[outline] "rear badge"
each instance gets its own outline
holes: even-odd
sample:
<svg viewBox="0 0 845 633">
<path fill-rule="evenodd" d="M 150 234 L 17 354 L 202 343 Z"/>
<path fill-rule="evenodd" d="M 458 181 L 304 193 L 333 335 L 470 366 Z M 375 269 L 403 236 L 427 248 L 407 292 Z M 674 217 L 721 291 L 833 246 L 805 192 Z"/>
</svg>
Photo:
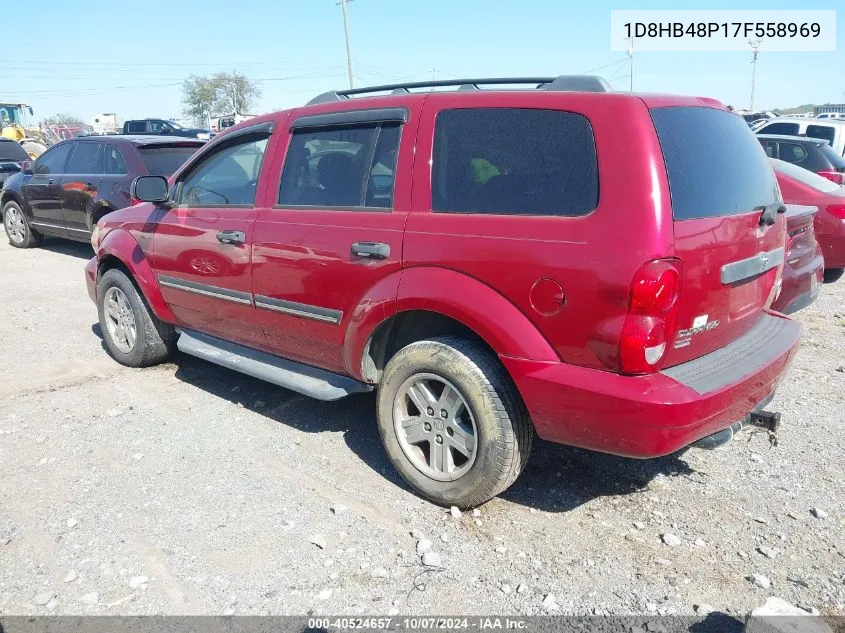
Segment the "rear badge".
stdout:
<svg viewBox="0 0 845 633">
<path fill-rule="evenodd" d="M 677 349 L 689 346 L 691 343 L 692 336 L 714 329 L 719 326 L 720 322 L 718 320 L 708 321 L 709 316 L 706 314 L 697 316 L 694 320 L 691 328 L 680 330 L 677 335 L 677 339 L 673 347 Z"/>
</svg>

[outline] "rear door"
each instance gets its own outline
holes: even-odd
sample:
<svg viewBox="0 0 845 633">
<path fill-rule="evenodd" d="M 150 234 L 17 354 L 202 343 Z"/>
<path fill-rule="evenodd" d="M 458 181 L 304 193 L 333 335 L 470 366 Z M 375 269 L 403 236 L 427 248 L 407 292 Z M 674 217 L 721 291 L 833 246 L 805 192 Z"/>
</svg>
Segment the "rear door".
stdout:
<svg viewBox="0 0 845 633">
<path fill-rule="evenodd" d="M 62 211 L 66 228 L 72 236 L 83 237 L 90 234 L 91 224 L 102 182 L 103 160 L 103 144 L 89 141 L 77 141 L 71 153 L 61 182 L 62 188 Z"/>
<path fill-rule="evenodd" d="M 784 213 L 774 211 L 783 206 L 771 165 L 761 146 L 740 117 L 722 110 L 698 107 L 663 107 L 651 109 L 651 114 L 662 149 L 668 177 L 674 221 L 675 252 L 682 269 L 682 284 L 677 338 L 666 354 L 666 367 L 703 355 L 728 344 L 752 328 L 771 304 L 783 266 L 786 226 Z"/>
<path fill-rule="evenodd" d="M 402 107 L 307 116 L 293 119 L 278 194 L 278 203 L 272 208 L 261 209 L 256 222 L 253 261 L 255 304 L 271 350 L 276 354 L 335 371 L 347 371 L 342 354 L 345 331 L 355 319 L 355 309 L 377 286 L 383 289 L 375 297 L 395 296 L 402 264 L 403 231 L 410 197 L 410 167 L 414 155 L 415 110 Z"/>
<path fill-rule="evenodd" d="M 252 273 L 250 261 L 256 212 L 256 194 L 265 152 L 273 127 L 269 122 L 242 129 L 215 144 L 178 176 L 173 192 L 174 207 L 161 209 L 153 240 L 154 265 L 163 296 L 182 326 L 231 341 L 258 348 L 266 347 L 265 335 L 256 320 L 252 299 Z"/>
<path fill-rule="evenodd" d="M 33 166 L 33 174 L 22 187 L 22 192 L 32 213 L 32 218 L 31 222 L 36 228 L 40 227 L 51 232 L 59 232 L 64 233 L 64 221 L 62 211 L 62 194 L 61 179 L 71 150 L 75 142 L 64 142 L 49 149 L 36 160 Z"/>
</svg>

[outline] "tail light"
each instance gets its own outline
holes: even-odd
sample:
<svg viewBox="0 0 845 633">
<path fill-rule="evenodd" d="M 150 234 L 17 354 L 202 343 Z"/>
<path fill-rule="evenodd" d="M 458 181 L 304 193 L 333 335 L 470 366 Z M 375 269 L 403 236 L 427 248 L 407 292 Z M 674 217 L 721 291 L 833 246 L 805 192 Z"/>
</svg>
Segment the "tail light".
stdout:
<svg viewBox="0 0 845 633">
<path fill-rule="evenodd" d="M 837 184 L 841 185 L 845 185 L 845 173 L 834 171 L 818 171 L 817 174 Z"/>
<path fill-rule="evenodd" d="M 830 205 L 826 207 L 827 212 L 833 216 L 839 219 L 845 219 L 845 205 Z"/>
<path fill-rule="evenodd" d="M 621 330 L 619 352 L 620 366 L 623 373 L 632 374 L 652 373 L 658 371 L 668 346 L 675 332 L 681 285 L 680 263 L 675 260 L 664 259 L 647 262 L 639 268 L 631 283 L 628 312 Z"/>
</svg>

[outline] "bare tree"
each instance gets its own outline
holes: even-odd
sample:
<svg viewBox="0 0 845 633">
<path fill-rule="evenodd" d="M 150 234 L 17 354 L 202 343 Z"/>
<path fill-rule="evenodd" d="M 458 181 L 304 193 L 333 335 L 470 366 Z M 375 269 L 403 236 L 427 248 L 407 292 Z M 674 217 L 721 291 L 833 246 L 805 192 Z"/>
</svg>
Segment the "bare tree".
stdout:
<svg viewBox="0 0 845 633">
<path fill-rule="evenodd" d="M 79 116 L 67 113 L 61 113 L 45 118 L 42 122 L 45 126 L 56 127 L 86 128 L 89 125 L 83 121 Z"/>
</svg>

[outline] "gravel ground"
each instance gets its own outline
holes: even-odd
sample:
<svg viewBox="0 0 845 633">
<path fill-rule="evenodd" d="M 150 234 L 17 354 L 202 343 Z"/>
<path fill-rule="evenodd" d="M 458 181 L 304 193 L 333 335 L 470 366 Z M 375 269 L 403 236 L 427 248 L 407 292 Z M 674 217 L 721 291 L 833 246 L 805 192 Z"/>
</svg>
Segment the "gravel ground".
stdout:
<svg viewBox="0 0 845 633">
<path fill-rule="evenodd" d="M 387 614 L 640 614 L 747 613 L 771 595 L 828 614 L 845 614 L 845 372 L 845 281 L 825 287 L 819 301 L 798 316 L 806 327 L 801 349 L 772 406 L 785 414 L 779 445 L 772 448 L 765 433 L 743 433 L 731 446 L 712 452 L 693 450 L 652 461 L 629 460 L 538 442 L 527 470 L 511 490 L 478 510 L 456 517 L 413 496 L 390 467 L 379 442 L 372 395 L 323 404 L 186 356 L 148 370 L 130 370 L 113 363 L 102 349 L 95 309 L 84 289 L 83 264 L 92 255 L 88 246 L 50 240 L 40 249 L 19 252 L 2 242 L 0 252 L 0 614 Z M 428 558 L 435 566 L 423 567 L 419 552 L 431 547 Z"/>
</svg>

